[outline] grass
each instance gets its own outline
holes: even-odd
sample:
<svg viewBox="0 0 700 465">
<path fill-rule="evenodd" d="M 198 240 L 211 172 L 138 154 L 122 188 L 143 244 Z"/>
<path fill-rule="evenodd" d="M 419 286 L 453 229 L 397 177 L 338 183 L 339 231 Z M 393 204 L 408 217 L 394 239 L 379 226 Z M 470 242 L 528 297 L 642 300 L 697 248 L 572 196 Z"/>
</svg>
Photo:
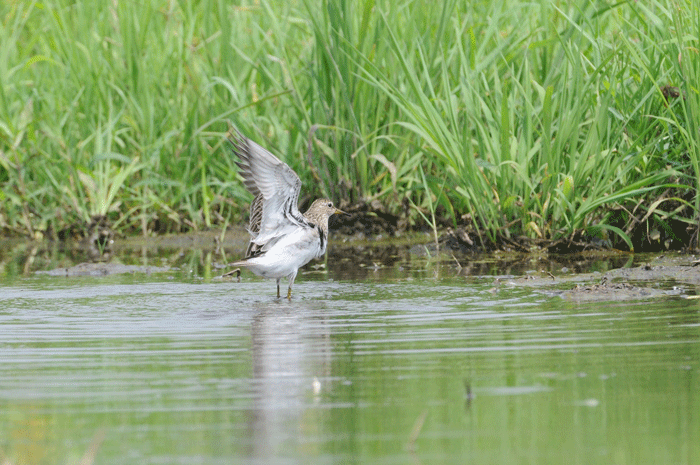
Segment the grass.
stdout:
<svg viewBox="0 0 700 465">
<path fill-rule="evenodd" d="M 429 8 L 422 1 L 328 0 L 281 2 L 256 1 L 234 6 L 221 0 L 168 2 L 48 1 L 40 3 L 4 2 L 0 8 L 0 200 L 0 226 L 7 235 L 54 236 L 97 215 L 107 216 L 117 230 L 144 235 L 200 229 L 242 221 L 250 198 L 236 176 L 236 167 L 223 141 L 228 118 L 301 174 L 306 196 L 324 195 L 353 202 L 379 201 L 392 213 L 408 210 L 410 223 L 437 229 L 441 220 L 468 227 L 484 245 L 529 241 L 546 242 L 596 237 L 611 246 L 633 248 L 657 237 L 696 242 L 700 175 L 699 13 L 689 0 L 627 1 L 611 4 L 587 1 L 473 2 L 450 0 Z M 677 87 L 677 98 L 666 95 Z"/>
</svg>

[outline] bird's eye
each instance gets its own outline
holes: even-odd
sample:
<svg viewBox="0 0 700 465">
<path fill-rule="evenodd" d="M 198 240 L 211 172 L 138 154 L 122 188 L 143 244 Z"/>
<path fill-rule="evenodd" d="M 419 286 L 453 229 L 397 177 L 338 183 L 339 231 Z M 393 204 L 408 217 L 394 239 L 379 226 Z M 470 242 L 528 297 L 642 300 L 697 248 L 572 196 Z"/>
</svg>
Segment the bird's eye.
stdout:
<svg viewBox="0 0 700 465">
<path fill-rule="evenodd" d="M 330 202 L 326 205 L 330 208 L 334 207 L 333 206 L 332 202 Z"/>
</svg>

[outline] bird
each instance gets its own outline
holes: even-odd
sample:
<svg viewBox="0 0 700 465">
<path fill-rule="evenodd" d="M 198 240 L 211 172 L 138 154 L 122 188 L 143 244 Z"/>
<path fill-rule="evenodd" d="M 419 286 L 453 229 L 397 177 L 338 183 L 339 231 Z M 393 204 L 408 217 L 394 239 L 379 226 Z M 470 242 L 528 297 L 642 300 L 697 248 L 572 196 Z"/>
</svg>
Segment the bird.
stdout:
<svg viewBox="0 0 700 465">
<path fill-rule="evenodd" d="M 280 298 L 280 279 L 287 277 L 289 284 L 286 299 L 291 299 L 293 285 L 299 269 L 313 259 L 321 257 L 326 253 L 328 238 L 328 219 L 335 214 L 348 214 L 334 206 L 333 202 L 326 198 L 316 199 L 303 215 L 298 208 L 298 199 L 302 184 L 298 175 L 290 167 L 261 146 L 241 134 L 231 123 L 227 135 L 246 189 L 255 197 L 251 203 L 248 231 L 251 237 L 244 258 L 230 265 L 245 268 L 259 276 L 277 280 L 277 298 Z"/>
</svg>

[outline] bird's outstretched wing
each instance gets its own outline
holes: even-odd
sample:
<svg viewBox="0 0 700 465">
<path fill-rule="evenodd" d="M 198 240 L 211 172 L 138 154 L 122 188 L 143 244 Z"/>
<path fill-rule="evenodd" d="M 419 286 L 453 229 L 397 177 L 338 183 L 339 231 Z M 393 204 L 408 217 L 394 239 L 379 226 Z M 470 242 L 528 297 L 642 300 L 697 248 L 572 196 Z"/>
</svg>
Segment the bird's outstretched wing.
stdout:
<svg viewBox="0 0 700 465">
<path fill-rule="evenodd" d="M 297 205 L 301 182 L 297 174 L 286 164 L 256 143 L 245 137 L 234 127 L 230 126 L 227 136 L 238 159 L 237 164 L 247 190 L 255 196 L 251 208 L 251 214 L 249 231 L 252 236 L 247 255 L 254 255 L 265 251 L 281 237 L 289 233 L 300 226 L 308 226 L 307 222 L 298 209 Z"/>
<path fill-rule="evenodd" d="M 263 205 L 263 194 L 258 194 L 251 203 L 250 208 L 250 215 L 248 231 L 253 237 L 257 236 L 260 231 L 262 219 Z M 247 248 L 245 257 L 252 257 L 258 248 L 251 239 Z"/>
</svg>

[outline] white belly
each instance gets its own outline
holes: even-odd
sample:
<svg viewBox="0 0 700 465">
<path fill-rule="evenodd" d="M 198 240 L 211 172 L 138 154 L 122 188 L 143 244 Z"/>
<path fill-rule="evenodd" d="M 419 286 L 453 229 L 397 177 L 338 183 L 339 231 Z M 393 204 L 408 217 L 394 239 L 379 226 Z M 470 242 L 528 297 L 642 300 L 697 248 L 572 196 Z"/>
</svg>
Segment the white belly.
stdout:
<svg viewBox="0 0 700 465">
<path fill-rule="evenodd" d="M 304 228 L 282 238 L 272 247 L 260 256 L 246 260 L 245 265 L 249 270 L 260 276 L 267 278 L 282 278 L 297 272 L 300 267 L 323 254 L 326 250 L 321 250 L 318 232 L 314 229 Z"/>
</svg>

